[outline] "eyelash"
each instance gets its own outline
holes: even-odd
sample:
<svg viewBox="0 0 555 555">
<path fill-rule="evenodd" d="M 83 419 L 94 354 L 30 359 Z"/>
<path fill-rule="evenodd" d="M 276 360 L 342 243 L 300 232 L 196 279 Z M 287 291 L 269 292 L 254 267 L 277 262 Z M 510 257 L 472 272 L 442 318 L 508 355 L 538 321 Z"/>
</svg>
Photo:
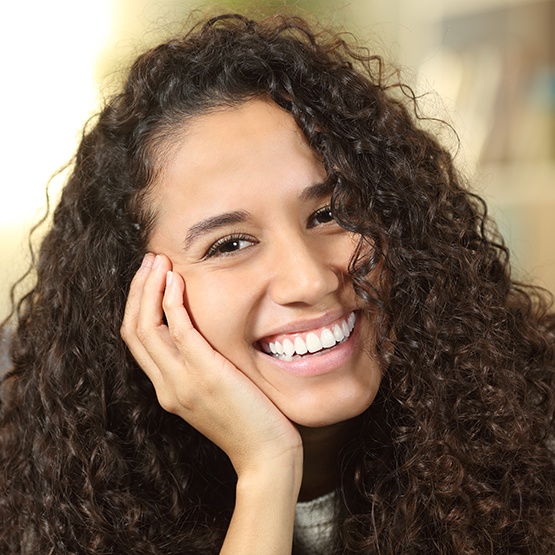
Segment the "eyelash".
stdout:
<svg viewBox="0 0 555 555">
<path fill-rule="evenodd" d="M 334 220 L 333 212 L 330 204 L 326 206 L 322 207 L 317 210 L 310 216 L 309 221 L 308 227 L 311 228 L 317 225 L 324 225 Z M 328 212 L 330 216 L 330 220 L 327 221 L 320 224 L 313 225 L 312 222 L 319 216 Z"/>
<path fill-rule="evenodd" d="M 242 234 L 237 234 L 233 234 L 223 237 L 219 239 L 214 243 L 210 246 L 204 257 L 206 259 L 210 258 L 214 256 L 228 256 L 241 249 L 238 249 L 227 252 L 222 251 L 222 248 L 226 245 L 234 242 L 243 241 L 247 241 L 251 243 L 256 243 L 252 237 Z"/>
<path fill-rule="evenodd" d="M 208 259 L 217 256 L 229 256 L 242 249 L 236 249 L 226 252 L 222 250 L 223 247 L 232 243 L 242 241 L 246 241 L 252 243 L 256 242 L 253 238 L 247 235 L 236 233 L 221 238 L 211 245 L 203 258 Z M 333 221 L 333 213 L 330 205 L 326 205 L 313 212 L 309 218 L 307 226 L 310 229 L 319 225 L 324 225 Z M 319 224 L 314 222 L 318 217 L 327 213 L 330 215 L 330 220 Z"/>
</svg>

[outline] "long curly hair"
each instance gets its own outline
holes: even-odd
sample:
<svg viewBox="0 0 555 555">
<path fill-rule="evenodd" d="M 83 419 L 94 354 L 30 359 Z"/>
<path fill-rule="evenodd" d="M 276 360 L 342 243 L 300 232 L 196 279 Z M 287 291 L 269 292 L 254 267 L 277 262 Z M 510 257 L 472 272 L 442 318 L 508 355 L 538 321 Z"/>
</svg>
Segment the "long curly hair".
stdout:
<svg viewBox="0 0 555 555">
<path fill-rule="evenodd" d="M 37 257 L 35 286 L 19 301 L 11 346 L 11 365 L 2 390 L 0 473 L 0 552 L 13 554 L 217 554 L 233 512 L 236 477 L 226 456 L 187 423 L 159 407 L 153 387 L 133 359 L 119 335 L 128 288 L 144 254 L 152 222 L 147 196 L 170 144 L 187 120 L 217 107 L 232 106 L 255 97 L 267 97 L 292 114 L 333 181 L 333 211 L 339 223 L 362 238 L 350 268 L 355 289 L 376 322 L 376 349 L 385 373 L 377 399 L 361 418 L 361 426 L 340 454 L 341 476 L 334 533 L 335 553 L 404 554 L 531 554 L 555 552 L 555 474 L 552 453 L 555 380 L 555 321 L 546 295 L 511 280 L 507 250 L 489 224 L 484 203 L 465 188 L 448 151 L 418 123 L 411 90 L 392 79 L 381 58 L 333 33 L 317 30 L 298 17 L 277 16 L 257 22 L 238 15 L 221 15 L 197 25 L 184 36 L 145 52 L 133 65 L 121 93 L 111 98 L 83 135 L 72 170 Z"/>
</svg>

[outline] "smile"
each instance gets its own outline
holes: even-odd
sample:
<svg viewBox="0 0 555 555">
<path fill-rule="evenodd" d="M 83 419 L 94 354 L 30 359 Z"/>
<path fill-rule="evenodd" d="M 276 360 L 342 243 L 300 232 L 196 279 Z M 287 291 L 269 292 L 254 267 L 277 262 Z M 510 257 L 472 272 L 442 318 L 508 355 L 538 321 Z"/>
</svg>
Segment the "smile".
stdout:
<svg viewBox="0 0 555 555">
<path fill-rule="evenodd" d="M 291 334 L 285 334 L 277 337 L 272 341 L 260 341 L 260 346 L 265 353 L 283 361 L 288 361 L 297 360 L 304 357 L 325 352 L 346 341 L 351 334 L 355 326 L 356 316 L 352 311 L 348 316 L 337 321 L 331 325 L 319 329 L 301 333 Z"/>
</svg>

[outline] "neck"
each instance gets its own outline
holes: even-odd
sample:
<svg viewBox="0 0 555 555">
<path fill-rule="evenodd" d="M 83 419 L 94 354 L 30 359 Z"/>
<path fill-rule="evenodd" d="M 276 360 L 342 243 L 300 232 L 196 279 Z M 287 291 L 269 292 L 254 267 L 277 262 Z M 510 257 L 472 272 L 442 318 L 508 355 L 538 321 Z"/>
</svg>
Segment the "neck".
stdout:
<svg viewBox="0 0 555 555">
<path fill-rule="evenodd" d="M 338 455 L 341 450 L 349 440 L 352 433 L 358 428 L 359 418 L 319 428 L 298 427 L 303 443 L 303 478 L 298 501 L 307 501 L 321 496 L 332 491 L 338 487 L 340 478 Z"/>
</svg>

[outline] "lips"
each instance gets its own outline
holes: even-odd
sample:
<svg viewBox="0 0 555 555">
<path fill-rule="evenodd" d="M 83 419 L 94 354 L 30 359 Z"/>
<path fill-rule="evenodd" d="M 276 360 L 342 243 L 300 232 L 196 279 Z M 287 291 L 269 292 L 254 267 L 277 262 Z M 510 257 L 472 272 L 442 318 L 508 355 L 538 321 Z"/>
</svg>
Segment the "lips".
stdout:
<svg viewBox="0 0 555 555">
<path fill-rule="evenodd" d="M 266 338 L 259 341 L 259 345 L 263 352 L 280 360 L 287 361 L 297 360 L 305 356 L 314 354 L 324 352 L 346 341 L 351 334 L 354 328 L 356 320 L 356 316 L 353 311 L 350 314 L 337 320 L 326 326 L 312 330 L 296 333 L 282 334 Z"/>
</svg>

